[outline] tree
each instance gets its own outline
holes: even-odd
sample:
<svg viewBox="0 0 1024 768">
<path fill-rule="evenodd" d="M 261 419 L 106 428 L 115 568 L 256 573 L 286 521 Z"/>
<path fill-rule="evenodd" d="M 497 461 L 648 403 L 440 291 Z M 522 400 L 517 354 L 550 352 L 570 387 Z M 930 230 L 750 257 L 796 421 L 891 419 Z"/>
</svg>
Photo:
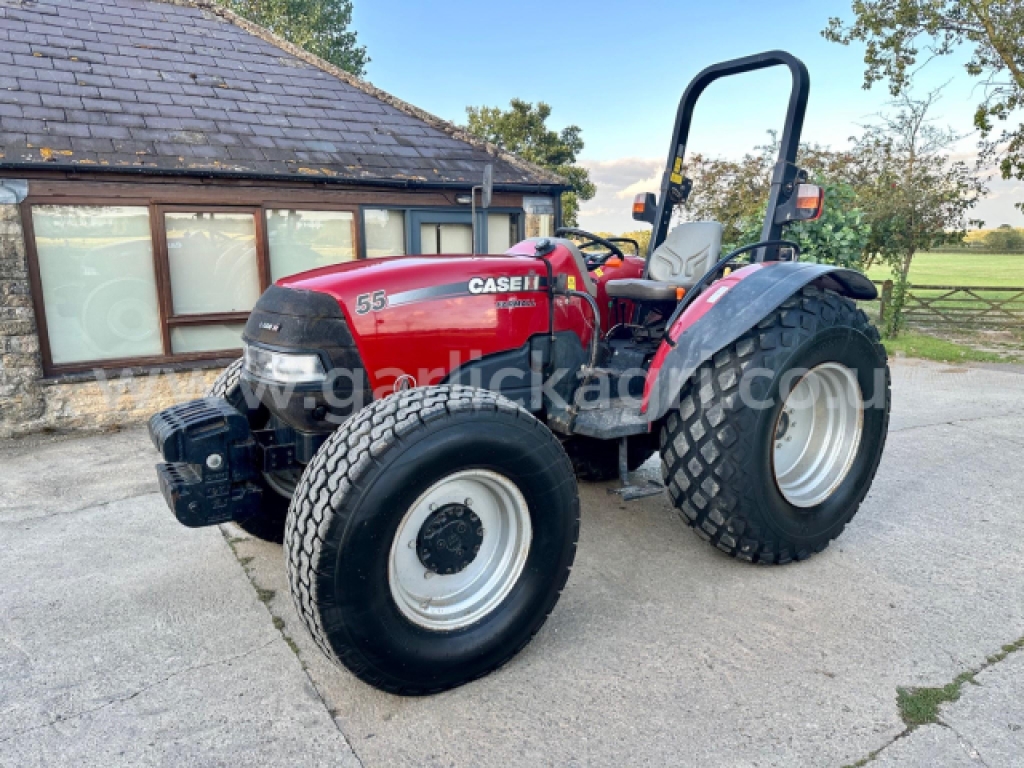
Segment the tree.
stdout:
<svg viewBox="0 0 1024 768">
<path fill-rule="evenodd" d="M 618 244 L 625 255 L 628 256 L 636 255 L 642 258 L 646 256 L 650 241 L 652 231 L 648 229 L 623 232 L 620 234 L 604 231 L 599 231 L 593 234 L 606 238 L 623 238 L 636 241 L 639 247 L 634 255 L 632 246 L 627 244 Z M 599 245 L 594 248 L 602 248 Z"/>
<path fill-rule="evenodd" d="M 586 169 L 575 164 L 578 155 L 584 147 L 579 126 L 571 125 L 558 132 L 547 128 L 546 122 L 551 112 L 550 106 L 542 101 L 536 104 L 513 98 L 507 111 L 497 107 L 467 107 L 468 131 L 527 161 L 548 169 L 566 178 L 573 190 L 562 195 L 563 223 L 567 226 L 576 226 L 579 203 L 595 197 L 596 189 Z"/>
<path fill-rule="evenodd" d="M 910 87 L 922 46 L 928 57 L 949 55 L 962 46 L 973 46 L 972 57 L 965 66 L 969 75 L 981 79 L 983 98 L 975 111 L 974 121 L 981 134 L 981 159 L 997 159 L 1003 178 L 1024 178 L 1024 121 L 1016 129 L 1008 126 L 996 133 L 994 123 L 1010 121 L 1016 111 L 1024 106 L 1024 4 L 1019 0 L 853 0 L 854 22 L 848 25 L 838 18 L 832 18 L 822 34 L 828 39 L 845 45 L 853 41 L 865 41 L 865 89 L 880 80 L 887 79 L 893 96 L 905 94 Z M 1024 202 L 1017 205 L 1024 211 Z"/>
<path fill-rule="evenodd" d="M 216 0 L 221 4 L 243 17 L 319 57 L 356 76 L 364 76 L 366 64 L 370 61 L 365 46 L 357 45 L 357 34 L 349 29 L 352 19 L 352 0 Z"/>
<path fill-rule="evenodd" d="M 1020 251 L 1024 250 L 1024 233 L 1007 225 L 1004 225 L 996 229 L 986 233 L 983 241 L 986 247 L 995 253 L 1000 253 Z"/>
<path fill-rule="evenodd" d="M 777 137 L 772 133 L 770 142 L 747 154 L 739 161 L 705 158 L 697 154 L 687 162 L 686 174 L 693 179 L 693 190 L 683 213 L 688 219 L 717 221 L 723 224 L 723 252 L 759 241 L 765 214 L 772 170 L 778 154 Z M 826 188 L 826 202 L 823 214 L 817 221 L 789 225 L 785 236 L 799 243 L 803 258 L 810 261 L 848 266 L 859 265 L 864 254 L 870 228 L 857 197 L 855 184 L 862 183 L 859 167 L 851 153 L 834 151 L 818 145 L 806 145 L 799 148 L 798 165 L 808 171 L 812 180 Z"/>
<path fill-rule="evenodd" d="M 825 189 L 825 209 L 816 221 L 792 223 L 786 227 L 783 237 L 800 245 L 801 260 L 817 263 L 832 264 L 844 267 L 865 268 L 864 262 L 871 233 L 871 226 L 855 189 L 848 183 L 830 181 L 820 176 L 810 179 Z M 737 242 L 726 245 L 729 249 L 760 240 L 766 205 L 766 201 L 758 210 L 757 215 L 749 220 L 741 238 Z"/>
<path fill-rule="evenodd" d="M 985 190 L 984 183 L 975 177 L 964 162 L 951 162 L 947 151 L 961 137 L 952 131 L 935 126 L 927 114 L 937 99 L 937 92 L 916 100 L 905 93 L 897 102 L 899 109 L 895 115 L 882 115 L 879 122 L 866 128 L 864 134 L 856 140 L 856 150 L 863 173 L 873 181 L 857 191 L 871 228 L 866 250 L 868 254 L 885 262 L 891 267 L 894 278 L 894 290 L 885 321 L 885 334 L 891 337 L 897 335 L 903 323 L 903 310 L 911 265 L 917 252 L 946 244 L 962 242 L 969 222 L 967 216 Z"/>
</svg>

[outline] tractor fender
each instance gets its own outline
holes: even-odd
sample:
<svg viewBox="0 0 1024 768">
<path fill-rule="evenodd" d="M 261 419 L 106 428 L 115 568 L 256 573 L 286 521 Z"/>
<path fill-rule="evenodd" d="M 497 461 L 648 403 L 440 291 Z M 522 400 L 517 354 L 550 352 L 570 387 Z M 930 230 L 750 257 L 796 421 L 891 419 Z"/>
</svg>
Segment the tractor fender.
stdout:
<svg viewBox="0 0 1024 768">
<path fill-rule="evenodd" d="M 668 330 L 648 370 L 641 410 L 650 423 L 660 419 L 675 405 L 684 384 L 705 361 L 730 344 L 776 309 L 791 296 L 812 283 L 857 300 L 877 299 L 877 289 L 869 279 L 855 270 L 813 263 L 776 261 L 754 263 L 713 283 L 679 316 Z"/>
</svg>

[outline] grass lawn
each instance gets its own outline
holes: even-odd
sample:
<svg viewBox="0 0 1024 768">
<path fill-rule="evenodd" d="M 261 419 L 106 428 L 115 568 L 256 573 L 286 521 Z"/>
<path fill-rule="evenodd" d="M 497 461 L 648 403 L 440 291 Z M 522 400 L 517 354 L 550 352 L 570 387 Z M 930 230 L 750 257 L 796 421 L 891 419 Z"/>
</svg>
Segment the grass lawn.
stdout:
<svg viewBox="0 0 1024 768">
<path fill-rule="evenodd" d="M 912 285 L 971 286 L 1024 286 L 1024 254 L 932 253 L 923 253 L 915 256 L 911 266 L 910 281 Z M 892 276 L 887 266 L 874 266 L 867 274 L 874 280 L 884 280 Z"/>
<path fill-rule="evenodd" d="M 901 354 L 906 356 L 947 363 L 978 362 L 1006 362 L 1008 358 L 993 352 L 975 348 L 926 334 L 905 330 L 895 339 L 888 339 L 883 342 L 889 355 L 894 356 Z"/>
</svg>

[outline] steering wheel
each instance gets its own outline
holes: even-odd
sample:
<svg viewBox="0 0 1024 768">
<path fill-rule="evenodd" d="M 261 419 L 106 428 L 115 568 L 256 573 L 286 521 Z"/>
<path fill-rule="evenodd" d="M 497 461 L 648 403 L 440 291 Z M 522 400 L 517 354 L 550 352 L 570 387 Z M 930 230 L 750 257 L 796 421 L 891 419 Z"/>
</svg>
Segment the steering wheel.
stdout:
<svg viewBox="0 0 1024 768">
<path fill-rule="evenodd" d="M 578 246 L 581 250 L 592 245 L 601 245 L 609 250 L 604 254 L 597 254 L 585 255 L 585 260 L 589 271 L 601 266 L 613 256 L 625 260 L 625 255 L 622 251 L 612 240 L 601 237 L 581 229 L 568 227 L 563 227 L 555 230 L 555 236 L 560 237 L 569 236 L 584 239 L 583 243 Z"/>
</svg>

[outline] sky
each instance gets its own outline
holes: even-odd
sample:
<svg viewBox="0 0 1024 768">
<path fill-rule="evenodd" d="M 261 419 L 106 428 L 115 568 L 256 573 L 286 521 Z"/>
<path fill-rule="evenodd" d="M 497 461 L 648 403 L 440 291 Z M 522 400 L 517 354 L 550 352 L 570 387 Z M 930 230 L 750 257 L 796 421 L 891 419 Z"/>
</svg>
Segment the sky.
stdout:
<svg viewBox="0 0 1024 768">
<path fill-rule="evenodd" d="M 889 106 L 891 98 L 884 84 L 863 90 L 863 45 L 843 47 L 820 36 L 830 16 L 851 17 L 849 0 L 789 0 L 782 4 L 747 0 L 691 1 L 524 0 L 514 3 L 469 1 L 355 0 L 353 26 L 371 56 L 366 76 L 374 85 L 447 120 L 464 124 L 466 105 L 506 106 L 512 97 L 551 104 L 550 128 L 579 125 L 586 146 L 580 156 L 599 192 L 581 208 L 580 225 L 587 229 L 618 232 L 640 228 L 630 217 L 631 198 L 638 191 L 658 191 L 678 102 L 688 81 L 708 64 L 766 50 L 783 48 L 804 61 L 811 74 L 811 92 L 802 140 L 839 148 Z M 687 151 L 736 158 L 764 142 L 768 130 L 782 127 L 789 87 L 789 73 L 782 67 L 718 81 L 707 90 L 698 105 Z M 936 123 L 970 135 L 973 112 L 980 97 L 976 82 L 963 71 L 966 55 L 929 62 L 918 74 L 918 92 L 944 87 L 934 114 Z M 1003 181 L 994 175 L 989 196 L 974 212 L 990 226 L 1008 223 L 1024 227 L 1024 216 L 1012 206 L 1024 198 L 1024 182 Z M 972 160 L 977 136 L 967 135 L 954 149 L 956 158 Z"/>
</svg>

